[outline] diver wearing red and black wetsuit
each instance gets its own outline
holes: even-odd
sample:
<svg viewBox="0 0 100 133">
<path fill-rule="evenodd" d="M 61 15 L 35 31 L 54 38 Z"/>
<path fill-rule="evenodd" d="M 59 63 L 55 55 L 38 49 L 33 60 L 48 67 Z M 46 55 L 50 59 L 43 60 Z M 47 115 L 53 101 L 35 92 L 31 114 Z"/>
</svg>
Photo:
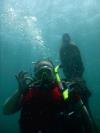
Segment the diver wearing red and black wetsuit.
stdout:
<svg viewBox="0 0 100 133">
<path fill-rule="evenodd" d="M 4 106 L 3 110 L 4 114 L 11 114 L 16 112 L 20 110 L 21 112 L 19 123 L 21 133 L 74 133 L 72 132 L 81 133 L 95 133 L 92 127 L 92 122 L 88 112 L 81 99 L 80 95 L 78 91 L 77 85 L 69 82 L 61 82 L 59 75 L 56 70 L 54 72 L 54 67 L 50 61 L 46 61 L 44 60 L 36 63 L 35 68 L 35 74 L 34 83 L 32 80 L 32 83 L 27 85 L 26 80 L 30 79 L 26 76 L 26 73 L 22 71 L 16 76 L 19 86 L 19 87 L 14 95 L 7 100 Z M 55 75 L 56 74 L 57 79 L 56 81 Z"/>
<path fill-rule="evenodd" d="M 66 101 L 63 100 L 59 86 L 55 84 L 51 84 L 53 85 L 48 88 L 49 89 L 41 87 L 38 86 L 38 88 L 34 86 L 27 91 L 23 96 L 22 101 L 22 108 L 20 122 L 21 133 L 38 133 L 39 130 L 43 131 L 43 133 L 63 133 L 67 131 L 69 131 L 71 132 L 75 130 L 80 132 L 79 123 L 80 125 L 80 118 L 77 117 L 77 122 L 76 124 L 76 119 L 74 118 L 76 114 L 74 113 L 76 113 L 74 107 L 75 109 L 75 104 L 77 104 L 79 99 L 77 96 L 75 97 L 71 95 L 70 94 L 70 98 Z M 71 124 L 75 123 L 74 124 L 74 125 Z M 72 112 L 72 117 L 71 115 Z M 74 130 L 72 129 L 75 128 Z M 73 116 L 73 120 L 72 118 Z M 79 126 L 76 126 L 77 125 Z"/>
</svg>

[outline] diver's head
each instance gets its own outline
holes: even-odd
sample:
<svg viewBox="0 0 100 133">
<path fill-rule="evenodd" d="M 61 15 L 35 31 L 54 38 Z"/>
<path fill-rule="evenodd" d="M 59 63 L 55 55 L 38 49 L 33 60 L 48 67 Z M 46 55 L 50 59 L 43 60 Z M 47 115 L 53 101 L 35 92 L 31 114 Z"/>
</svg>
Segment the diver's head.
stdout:
<svg viewBox="0 0 100 133">
<path fill-rule="evenodd" d="M 68 33 L 64 33 L 62 37 L 62 40 L 63 44 L 69 44 L 71 40 L 71 39 Z"/>
<path fill-rule="evenodd" d="M 35 65 L 34 72 L 36 80 L 37 80 L 43 83 L 48 83 L 52 81 L 54 81 L 54 76 L 55 78 L 54 73 L 54 67 L 51 61 L 45 60 L 41 60 L 43 61 L 38 61 Z"/>
</svg>

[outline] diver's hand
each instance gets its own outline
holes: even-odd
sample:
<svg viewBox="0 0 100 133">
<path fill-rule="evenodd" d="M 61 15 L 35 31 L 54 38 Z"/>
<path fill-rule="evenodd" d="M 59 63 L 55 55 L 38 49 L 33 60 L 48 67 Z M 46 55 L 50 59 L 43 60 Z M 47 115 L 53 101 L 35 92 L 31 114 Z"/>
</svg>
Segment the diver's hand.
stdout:
<svg viewBox="0 0 100 133">
<path fill-rule="evenodd" d="M 29 73 L 22 71 L 17 74 L 19 75 L 16 75 L 16 78 L 18 82 L 18 89 L 19 93 L 22 93 L 28 88 L 27 81 L 28 76 L 26 75 Z"/>
</svg>

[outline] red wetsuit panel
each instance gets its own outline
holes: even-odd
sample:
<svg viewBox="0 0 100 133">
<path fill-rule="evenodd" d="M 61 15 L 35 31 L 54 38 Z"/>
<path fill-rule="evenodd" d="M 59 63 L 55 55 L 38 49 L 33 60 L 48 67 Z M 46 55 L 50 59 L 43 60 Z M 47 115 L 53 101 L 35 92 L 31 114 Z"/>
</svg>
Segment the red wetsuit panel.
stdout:
<svg viewBox="0 0 100 133">
<path fill-rule="evenodd" d="M 61 127 L 61 131 L 60 133 L 64 133 L 64 128 L 66 128 L 66 125 L 67 119 L 65 123 L 65 117 L 62 116 L 60 117 L 57 115 L 61 112 L 69 112 L 70 108 L 73 108 L 73 101 L 72 99 L 70 103 L 70 100 L 66 102 L 62 99 L 61 92 L 58 86 L 57 85 L 53 85 L 55 86 L 47 90 L 46 89 L 38 88 L 34 87 L 29 89 L 23 96 L 22 102 L 22 106 L 21 117 L 19 122 L 20 122 L 21 133 L 37 133 L 38 128 L 39 129 L 48 130 L 48 129 L 52 131 L 48 132 L 45 133 L 53 133 L 52 128 L 54 131 L 54 133 L 58 133 L 58 132 L 60 129 L 60 127 L 58 130 L 58 127 L 63 126 Z M 68 122 L 67 124 L 69 124 L 69 120 Z M 68 125 L 67 129 L 68 131 L 68 127 L 69 127 Z M 70 105 L 71 102 L 71 107 Z M 72 97 L 74 97 L 73 95 Z"/>
<path fill-rule="evenodd" d="M 61 100 L 61 93 L 59 88 L 56 84 L 54 87 L 49 90 L 41 90 L 37 88 L 31 88 L 23 95 L 22 104 L 26 104 L 28 102 L 32 100 L 33 97 L 33 99 L 36 98 L 47 98 L 48 95 L 51 99 L 52 100 L 57 101 Z"/>
</svg>

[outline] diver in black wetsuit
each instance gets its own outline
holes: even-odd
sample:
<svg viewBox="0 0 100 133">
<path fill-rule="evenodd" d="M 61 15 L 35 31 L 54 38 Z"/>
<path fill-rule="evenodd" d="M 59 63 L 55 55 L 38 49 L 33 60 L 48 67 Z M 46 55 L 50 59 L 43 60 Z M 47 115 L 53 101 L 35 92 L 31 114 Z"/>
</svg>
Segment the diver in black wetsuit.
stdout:
<svg viewBox="0 0 100 133">
<path fill-rule="evenodd" d="M 19 87 L 13 96 L 11 97 L 5 102 L 3 110 L 4 114 L 9 115 L 7 114 L 12 114 L 20 110 L 21 112 L 19 124 L 20 124 L 20 129 L 21 133 L 39 133 L 41 130 L 41 133 L 74 133 L 72 132 L 81 133 L 95 133 L 92 122 L 92 120 L 84 104 L 81 99 L 78 89 L 75 83 L 69 82 L 61 81 L 58 71 L 58 67 L 54 68 L 53 64 L 50 61 L 44 60 L 36 63 L 35 68 L 35 80 L 31 80 L 29 85 L 28 83 L 27 85 L 27 79 L 29 80 L 25 72 L 21 71 L 16 78 L 17 78 Z"/>
</svg>

